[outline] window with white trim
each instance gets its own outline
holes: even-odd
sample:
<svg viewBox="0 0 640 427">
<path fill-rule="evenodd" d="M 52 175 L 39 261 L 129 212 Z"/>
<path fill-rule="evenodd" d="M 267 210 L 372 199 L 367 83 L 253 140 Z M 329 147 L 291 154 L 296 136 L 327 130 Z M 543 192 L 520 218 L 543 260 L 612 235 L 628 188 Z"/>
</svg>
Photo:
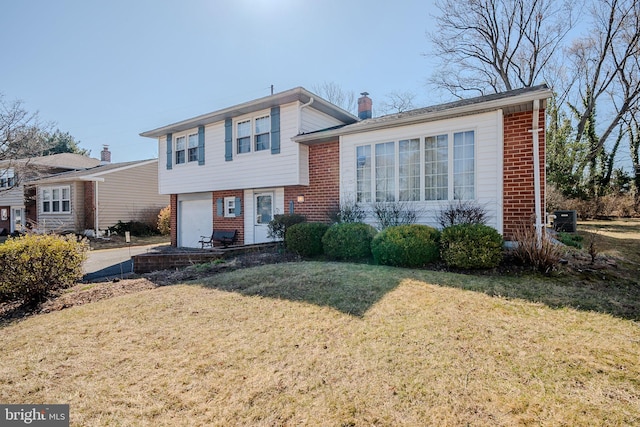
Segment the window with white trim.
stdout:
<svg viewBox="0 0 640 427">
<path fill-rule="evenodd" d="M 475 198 L 475 131 L 471 130 L 381 143 L 356 146 L 356 198 L 358 202 L 430 201 L 441 200 L 466 200 Z"/>
<path fill-rule="evenodd" d="M 14 170 L 11 168 L 0 171 L 0 188 L 10 188 L 14 186 L 15 184 L 15 179 Z"/>
<path fill-rule="evenodd" d="M 70 213 L 70 186 L 62 186 L 58 187 L 44 187 L 40 189 L 41 199 L 40 209 L 41 213 Z"/>
<path fill-rule="evenodd" d="M 198 161 L 198 135 L 197 133 L 195 134 L 189 134 L 188 137 L 188 147 L 187 158 L 188 162 Z"/>
<path fill-rule="evenodd" d="M 252 151 L 257 152 L 271 149 L 271 117 L 267 115 L 236 122 L 235 130 L 236 134 L 235 138 L 237 154 L 241 154 L 248 153 Z"/>
<path fill-rule="evenodd" d="M 236 198 L 234 197 L 225 197 L 224 200 L 224 217 L 230 218 L 232 217 L 236 217 Z"/>
<path fill-rule="evenodd" d="M 180 136 L 175 138 L 175 164 L 184 164 L 185 162 L 185 151 L 186 137 L 184 136 Z"/>
</svg>

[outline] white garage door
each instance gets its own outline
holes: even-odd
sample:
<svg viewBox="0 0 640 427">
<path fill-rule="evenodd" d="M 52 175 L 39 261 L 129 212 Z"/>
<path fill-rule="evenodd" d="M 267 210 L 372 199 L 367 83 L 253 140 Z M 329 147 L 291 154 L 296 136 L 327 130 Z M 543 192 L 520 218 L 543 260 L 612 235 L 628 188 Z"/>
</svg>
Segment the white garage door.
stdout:
<svg viewBox="0 0 640 427">
<path fill-rule="evenodd" d="M 178 247 L 200 247 L 201 236 L 211 236 L 212 231 L 213 211 L 212 200 L 210 196 L 208 198 L 195 200 L 183 200 L 178 202 Z"/>
</svg>

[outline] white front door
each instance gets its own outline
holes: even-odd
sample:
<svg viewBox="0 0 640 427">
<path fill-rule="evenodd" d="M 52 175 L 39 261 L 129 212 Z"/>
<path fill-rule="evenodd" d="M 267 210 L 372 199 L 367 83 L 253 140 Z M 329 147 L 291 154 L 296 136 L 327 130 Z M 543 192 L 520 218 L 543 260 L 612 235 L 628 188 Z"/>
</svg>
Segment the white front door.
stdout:
<svg viewBox="0 0 640 427">
<path fill-rule="evenodd" d="M 268 237 L 268 227 L 269 223 L 273 218 L 273 202 L 274 192 L 265 192 L 263 193 L 256 193 L 254 196 L 255 215 L 254 216 L 255 220 L 254 227 L 254 243 L 270 242 L 272 239 Z"/>
<path fill-rule="evenodd" d="M 24 211 L 24 207 L 15 208 L 14 206 L 11 213 L 11 232 L 18 232 L 22 231 L 25 223 Z"/>
</svg>

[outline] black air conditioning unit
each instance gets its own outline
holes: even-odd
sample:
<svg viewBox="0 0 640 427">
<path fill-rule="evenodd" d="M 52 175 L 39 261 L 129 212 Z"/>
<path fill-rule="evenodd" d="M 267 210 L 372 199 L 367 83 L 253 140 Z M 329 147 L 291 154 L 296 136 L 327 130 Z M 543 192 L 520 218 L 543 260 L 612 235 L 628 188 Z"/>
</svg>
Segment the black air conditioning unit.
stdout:
<svg viewBox="0 0 640 427">
<path fill-rule="evenodd" d="M 555 218 L 553 224 L 555 230 L 561 232 L 576 232 L 577 226 L 577 215 L 575 210 L 565 210 L 561 211 L 554 211 Z"/>
</svg>

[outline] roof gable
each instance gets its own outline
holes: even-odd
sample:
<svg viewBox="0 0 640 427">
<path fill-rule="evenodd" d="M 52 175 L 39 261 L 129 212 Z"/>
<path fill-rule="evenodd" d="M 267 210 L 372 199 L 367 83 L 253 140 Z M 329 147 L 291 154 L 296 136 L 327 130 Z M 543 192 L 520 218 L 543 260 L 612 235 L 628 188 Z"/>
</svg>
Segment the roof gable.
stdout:
<svg viewBox="0 0 640 427">
<path fill-rule="evenodd" d="M 359 120 L 355 116 L 348 112 L 301 87 L 297 87 L 286 91 L 240 104 L 188 119 L 139 134 L 144 137 L 156 138 L 164 135 L 168 133 L 173 133 L 195 128 L 202 125 L 206 125 L 222 121 L 261 110 L 298 101 L 305 104 L 314 99 L 310 107 L 329 115 L 345 123 L 353 123 Z"/>
</svg>

